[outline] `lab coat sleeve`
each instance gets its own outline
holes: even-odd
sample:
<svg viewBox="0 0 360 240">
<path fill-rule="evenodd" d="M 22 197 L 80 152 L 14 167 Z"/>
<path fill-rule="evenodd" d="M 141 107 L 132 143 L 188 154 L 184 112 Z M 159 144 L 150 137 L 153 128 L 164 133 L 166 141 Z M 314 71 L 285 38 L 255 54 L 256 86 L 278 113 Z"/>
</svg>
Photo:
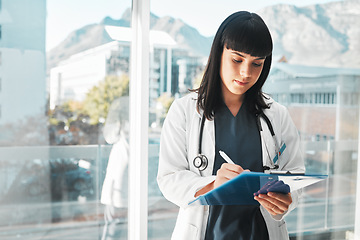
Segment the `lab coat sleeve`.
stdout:
<svg viewBox="0 0 360 240">
<path fill-rule="evenodd" d="M 189 202 L 195 199 L 194 195 L 201 188 L 215 180 L 215 176 L 203 177 L 197 172 L 190 170 L 188 155 L 188 145 L 187 140 L 189 132 L 190 121 L 191 117 L 187 116 L 187 103 L 180 100 L 175 100 L 168 113 L 163 125 L 160 143 L 159 164 L 157 180 L 159 187 L 165 198 L 177 205 L 184 208 L 187 207 Z"/>
<path fill-rule="evenodd" d="M 283 170 L 297 172 L 305 172 L 305 167 L 303 157 L 301 152 L 300 143 L 300 139 L 297 128 L 293 122 L 291 117 L 287 109 L 283 105 L 278 104 L 280 109 L 279 114 L 279 118 L 278 120 L 281 127 L 281 134 L 280 132 L 281 140 L 281 144 L 286 143 L 286 148 L 280 162 L 280 170 Z M 297 207 L 300 198 L 302 194 L 302 190 L 291 191 L 292 202 L 288 209 L 285 213 L 281 215 L 273 216 L 274 219 L 279 220 L 283 219 L 287 215 L 294 209 Z"/>
</svg>

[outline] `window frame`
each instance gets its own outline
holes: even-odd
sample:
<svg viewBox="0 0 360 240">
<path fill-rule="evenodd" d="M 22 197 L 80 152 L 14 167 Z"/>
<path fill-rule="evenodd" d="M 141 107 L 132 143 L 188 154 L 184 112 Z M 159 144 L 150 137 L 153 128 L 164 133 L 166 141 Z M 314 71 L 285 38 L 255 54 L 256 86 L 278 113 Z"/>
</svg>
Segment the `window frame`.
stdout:
<svg viewBox="0 0 360 240">
<path fill-rule="evenodd" d="M 128 183 L 129 181 L 128 218 L 128 239 L 144 240 L 148 239 L 148 136 L 149 102 L 149 51 L 150 47 L 149 39 L 150 17 L 150 0 L 132 0 L 132 20 L 131 24 L 132 32 L 131 52 L 130 61 L 130 102 L 130 150 L 129 173 Z"/>
</svg>

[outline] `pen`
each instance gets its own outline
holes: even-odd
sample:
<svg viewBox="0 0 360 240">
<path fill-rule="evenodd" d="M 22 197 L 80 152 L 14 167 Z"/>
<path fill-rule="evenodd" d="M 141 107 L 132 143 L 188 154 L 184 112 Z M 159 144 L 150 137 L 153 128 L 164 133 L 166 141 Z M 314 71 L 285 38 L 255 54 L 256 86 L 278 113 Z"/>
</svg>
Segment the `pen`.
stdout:
<svg viewBox="0 0 360 240">
<path fill-rule="evenodd" d="M 232 164 L 236 164 L 229 158 L 231 157 L 228 157 L 226 153 L 220 150 L 219 153 L 224 160 L 228 163 Z"/>
</svg>

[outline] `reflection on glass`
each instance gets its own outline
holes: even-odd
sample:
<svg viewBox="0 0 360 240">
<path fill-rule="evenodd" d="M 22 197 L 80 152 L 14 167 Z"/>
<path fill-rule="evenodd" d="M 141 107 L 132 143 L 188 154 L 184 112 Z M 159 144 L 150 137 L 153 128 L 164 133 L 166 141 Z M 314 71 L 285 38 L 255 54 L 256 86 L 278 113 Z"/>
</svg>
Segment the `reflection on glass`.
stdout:
<svg viewBox="0 0 360 240">
<path fill-rule="evenodd" d="M 122 222 L 126 223 L 127 215 L 127 177 L 128 179 L 127 169 L 129 158 L 129 96 L 123 96 L 112 101 L 103 131 L 105 139 L 109 144 L 113 144 L 110 154 L 105 177 L 102 188 L 101 197 L 101 203 L 105 205 L 105 210 L 104 214 L 105 226 L 103 231 L 102 240 L 111 239 L 118 239 L 122 237 L 126 238 L 127 223 L 120 227 L 118 222 Z"/>
<path fill-rule="evenodd" d="M 87 16 L 94 3 L 61 3 L 58 8 L 69 9 L 68 15 L 61 11 L 61 19 L 56 20 L 57 26 L 50 22 L 51 30 L 56 29 L 61 33 L 68 22 L 72 24 L 67 37 L 61 42 L 52 45 L 51 49 L 45 49 L 45 39 L 55 39 L 46 32 L 46 26 L 54 13 L 54 1 L 43 0 L 34 2 L 1 0 L 0 5 L 0 185 L 0 239 L 60 239 L 73 239 L 81 236 L 82 239 L 100 239 L 103 234 L 105 205 L 100 202 L 103 183 L 112 146 L 106 142 L 103 133 L 104 124 L 109 112 L 110 105 L 121 96 L 128 95 L 129 43 L 120 44 L 105 33 L 105 26 L 118 21 L 101 14 L 102 22 L 92 24 L 99 19 L 92 20 L 77 28 L 80 15 Z M 121 222 L 116 223 L 116 228 L 122 228 L 122 234 L 126 238 L 127 227 L 126 222 L 126 209 Z M 83 10 L 77 11 L 75 19 L 70 12 L 74 8 Z M 131 14 L 128 9 L 124 18 L 131 19 Z M 129 21 L 119 19 L 119 22 L 129 26 Z M 96 7 L 98 11 L 104 6 L 111 1 Z M 124 11 L 128 6 L 120 6 L 120 11 Z M 113 3 L 114 9 L 119 7 Z"/>
</svg>

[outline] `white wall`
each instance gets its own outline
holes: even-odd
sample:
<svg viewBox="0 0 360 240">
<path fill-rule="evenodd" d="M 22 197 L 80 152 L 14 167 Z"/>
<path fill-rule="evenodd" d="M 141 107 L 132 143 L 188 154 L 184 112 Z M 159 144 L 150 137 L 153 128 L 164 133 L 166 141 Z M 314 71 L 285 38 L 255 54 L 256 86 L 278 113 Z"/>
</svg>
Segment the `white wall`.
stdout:
<svg viewBox="0 0 360 240">
<path fill-rule="evenodd" d="M 39 114 L 45 115 L 46 99 L 45 59 L 44 53 L 40 52 L 41 51 L 29 50 L 21 51 L 17 49 L 7 48 L 0 48 L 2 56 L 1 76 L 2 80 L 1 92 L 0 96 L 1 112 L 0 124 L 11 122 L 15 122 L 28 116 L 35 116 Z"/>
</svg>

